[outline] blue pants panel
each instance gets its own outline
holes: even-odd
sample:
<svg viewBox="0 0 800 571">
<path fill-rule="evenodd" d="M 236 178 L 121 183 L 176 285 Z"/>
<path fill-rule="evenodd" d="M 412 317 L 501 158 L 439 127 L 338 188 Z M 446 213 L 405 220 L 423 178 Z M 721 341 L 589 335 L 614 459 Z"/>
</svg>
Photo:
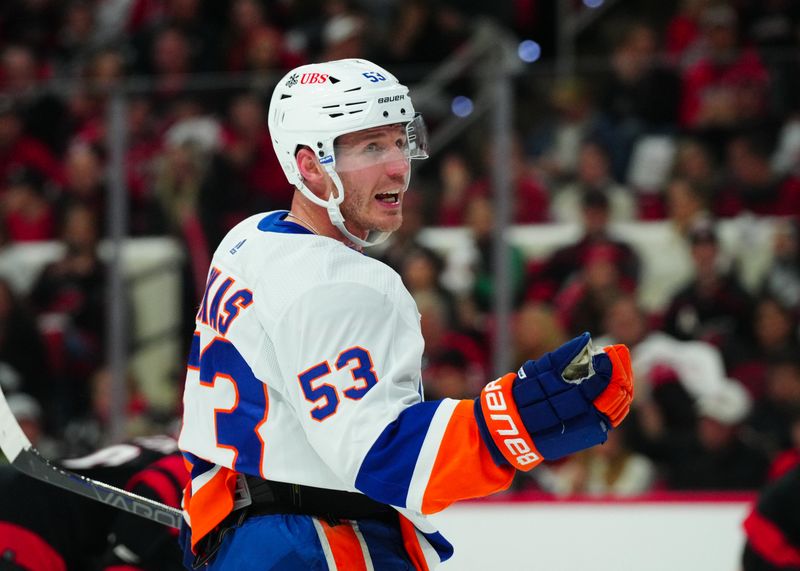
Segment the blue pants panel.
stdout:
<svg viewBox="0 0 800 571">
<path fill-rule="evenodd" d="M 228 532 L 218 552 L 206 569 L 210 571 L 325 571 L 329 569 L 311 516 L 278 514 L 253 517 L 246 519 L 241 526 Z M 375 571 L 406 571 L 414 569 L 404 549 L 401 533 L 397 525 L 374 519 L 363 519 L 358 521 L 358 527 L 366 543 Z"/>
</svg>

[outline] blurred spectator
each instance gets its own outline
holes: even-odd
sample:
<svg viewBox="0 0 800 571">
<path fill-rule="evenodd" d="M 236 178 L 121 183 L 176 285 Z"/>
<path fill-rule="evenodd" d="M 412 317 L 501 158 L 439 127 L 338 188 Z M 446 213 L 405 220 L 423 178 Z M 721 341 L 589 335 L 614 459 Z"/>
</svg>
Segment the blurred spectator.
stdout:
<svg viewBox="0 0 800 571">
<path fill-rule="evenodd" d="M 754 313 L 754 337 L 752 342 L 728 348 L 726 352 L 726 360 L 732 375 L 744 384 L 754 398 L 761 398 L 765 390 L 767 372 L 771 363 L 783 354 L 800 354 L 800 344 L 797 314 L 785 306 L 776 298 L 764 296 L 757 300 Z"/>
<path fill-rule="evenodd" d="M 700 21 L 704 8 L 709 4 L 709 0 L 681 0 L 677 11 L 667 23 L 665 33 L 665 50 L 671 64 L 684 68 L 693 63 L 696 59 L 699 40 L 701 32 L 701 26 Z"/>
<path fill-rule="evenodd" d="M 339 59 L 358 58 L 365 58 L 365 30 L 369 28 L 361 14 L 349 13 L 334 16 L 325 23 L 322 36 L 323 42 L 323 51 L 321 57 L 323 61 L 330 61 Z"/>
<path fill-rule="evenodd" d="M 51 151 L 38 140 L 25 134 L 22 116 L 19 108 L 12 99 L 0 94 L 0 180 L 6 180 L 13 171 L 25 168 L 37 171 L 46 179 L 61 184 L 64 180 L 62 167 Z"/>
<path fill-rule="evenodd" d="M 608 440 L 602 445 L 570 456 L 560 463 L 548 463 L 537 469 L 533 475 L 543 489 L 560 497 L 580 495 L 597 496 L 631 497 L 651 491 L 657 476 L 655 464 L 645 456 L 629 449 L 625 443 L 625 427 L 620 428 L 608 432 Z"/>
<path fill-rule="evenodd" d="M 67 78 L 80 75 L 91 60 L 92 52 L 99 47 L 95 42 L 95 13 L 91 2 L 84 0 L 73 0 L 66 3 L 61 27 L 58 34 L 57 47 L 54 54 L 53 75 L 59 78 Z"/>
<path fill-rule="evenodd" d="M 545 123 L 532 131 L 526 138 L 526 150 L 533 158 L 537 167 L 549 186 L 576 176 L 581 143 L 589 139 L 600 142 L 613 153 L 616 147 L 613 125 L 597 110 L 595 102 L 586 83 L 578 79 L 558 78 L 550 93 L 550 102 L 553 112 Z M 614 169 L 613 173 L 619 180 L 625 175 L 622 171 Z M 612 164 L 617 164 L 616 156 L 612 155 Z"/>
<path fill-rule="evenodd" d="M 415 301 L 421 316 L 420 321 L 421 330 L 425 345 L 422 374 L 427 399 L 448 398 L 473 398 L 479 393 L 488 375 L 487 356 L 482 346 L 472 337 L 455 329 L 448 319 L 446 308 L 435 294 L 429 291 L 415 295 Z"/>
<path fill-rule="evenodd" d="M 9 178 L 4 189 L 0 190 L 0 219 L 5 226 L 9 239 L 14 242 L 24 242 L 50 240 L 54 238 L 56 233 L 56 224 L 54 212 L 45 194 L 44 183 L 35 171 L 22 169 L 13 173 Z"/>
<path fill-rule="evenodd" d="M 247 55 L 253 35 L 266 24 L 263 3 L 256 0 L 235 0 L 229 3 L 228 26 L 223 42 L 224 61 L 225 69 L 234 72 L 242 71 L 246 68 Z"/>
<path fill-rule="evenodd" d="M 575 179 L 557 188 L 553 196 L 550 209 L 553 220 L 560 222 L 573 222 L 581 218 L 581 205 L 585 204 L 586 196 L 591 193 L 600 193 L 607 197 L 609 208 L 610 221 L 617 222 L 631 221 L 635 216 L 634 200 L 629 190 L 615 181 L 610 171 L 609 153 L 600 142 L 588 140 L 581 143 Z"/>
<path fill-rule="evenodd" d="M 159 203 L 154 191 L 156 174 L 156 166 L 163 150 L 163 139 L 157 128 L 157 121 L 148 98 L 142 97 L 134 97 L 128 101 L 127 148 L 125 161 L 127 175 L 126 180 L 130 201 L 130 212 L 129 229 L 132 235 L 160 234 L 164 232 L 164 225 L 158 213 Z"/>
<path fill-rule="evenodd" d="M 611 244 L 596 244 L 589 247 L 584 253 L 579 271 L 576 276 L 557 293 L 554 303 L 559 319 L 570 335 L 577 335 L 585 331 L 600 331 L 607 306 L 618 297 L 631 292 L 626 283 L 619 267 L 618 250 Z"/>
<path fill-rule="evenodd" d="M 26 44 L 8 45 L 2 52 L 2 68 L 0 68 L 0 90 L 13 97 L 20 117 L 23 123 L 25 134 L 46 145 L 49 150 L 56 153 L 64 149 L 67 134 L 64 119 L 64 107 L 59 97 L 41 89 L 39 84 L 44 78 L 40 70 L 40 63 L 32 50 Z"/>
<path fill-rule="evenodd" d="M 99 225 L 97 230 L 102 234 L 105 230 L 101 222 L 105 220 L 107 194 L 106 190 L 104 165 L 98 152 L 93 146 L 77 144 L 70 147 L 66 155 L 64 167 L 65 173 L 65 183 L 60 198 L 59 210 L 63 215 L 68 205 L 79 204 L 90 210 L 94 218 L 94 223 Z"/>
<path fill-rule="evenodd" d="M 85 379 L 100 363 L 104 354 L 104 339 L 106 307 L 106 272 L 97 252 L 98 223 L 91 209 L 82 204 L 73 204 L 65 211 L 61 237 L 65 250 L 63 257 L 45 266 L 34 284 L 30 295 L 44 328 L 50 347 L 50 362 L 54 364 L 55 385 L 53 395 L 59 410 L 57 421 L 62 421 L 85 410 L 88 403 L 88 391 Z"/>
<path fill-rule="evenodd" d="M 444 268 L 444 260 L 434 251 L 422 246 L 417 246 L 407 251 L 398 271 L 406 288 L 414 297 L 424 294 L 428 294 L 436 298 L 438 303 L 444 310 L 449 323 L 456 324 L 454 300 L 452 294 L 441 285 L 440 278 Z"/>
<path fill-rule="evenodd" d="M 647 401 L 660 386 L 676 381 L 684 388 L 688 397 L 695 401 L 722 391 L 728 383 L 740 384 L 734 380 L 728 379 L 721 354 L 716 347 L 701 341 L 682 341 L 652 327 L 647 316 L 632 296 L 623 296 L 609 305 L 604 320 L 605 337 L 597 339 L 600 346 L 615 343 L 624 343 L 630 348 L 634 373 L 637 378 L 637 395 L 640 403 Z"/>
<path fill-rule="evenodd" d="M 90 401 L 88 408 L 83 414 L 73 416 L 64 429 L 65 455 L 70 456 L 89 454 L 108 443 L 108 430 L 111 420 L 112 376 L 108 367 L 100 367 L 93 372 L 87 381 Z M 134 376 L 127 375 L 123 378 L 126 403 L 123 435 L 123 439 L 159 434 L 164 427 L 157 427 L 147 414 L 147 404 L 139 389 Z"/>
<path fill-rule="evenodd" d="M 763 278 L 762 287 L 763 292 L 780 300 L 785 307 L 792 308 L 796 311 L 800 311 L 800 219 L 788 220 L 790 219 L 775 221 L 772 262 Z"/>
<path fill-rule="evenodd" d="M 495 195 L 492 178 L 495 158 L 491 144 L 485 144 L 480 155 L 484 164 L 484 174 L 464 187 L 470 176 L 464 161 L 460 156 L 454 154 L 447 157 L 447 163 L 442 165 L 442 174 L 445 179 L 445 196 L 439 212 L 439 224 L 445 226 L 463 225 L 467 223 L 466 218 L 470 203 L 478 198 L 493 200 Z M 515 136 L 512 142 L 511 155 L 508 159 L 513 196 L 512 213 L 512 222 L 519 224 L 527 224 L 547 221 L 549 217 L 549 198 L 547 190 L 533 174 L 527 165 L 519 138 Z"/>
<path fill-rule="evenodd" d="M 267 99 L 270 97 L 276 83 L 284 70 L 291 69 L 302 63 L 300 59 L 289 54 L 284 47 L 284 38 L 280 30 L 269 26 L 263 26 L 250 33 L 246 47 L 245 58 L 245 71 L 250 74 L 250 89 Z"/>
<path fill-rule="evenodd" d="M 747 394 L 741 386 L 731 382 L 725 390 L 698 400 L 698 414 L 699 418 L 695 440 L 687 447 L 674 450 L 666 484 L 672 489 L 694 490 L 705 489 L 724 489 L 731 490 L 759 488 L 765 483 L 769 461 L 767 454 L 743 434 L 741 428 L 750 406 Z"/>
<path fill-rule="evenodd" d="M 437 215 L 437 224 L 443 226 L 455 226 L 463 223 L 463 215 L 468 199 L 468 192 L 474 180 L 474 173 L 470 167 L 470 163 L 462 153 L 451 151 L 442 156 L 439 167 L 439 179 L 441 183 L 442 192 Z"/>
<path fill-rule="evenodd" d="M 800 213 L 800 179 L 792 175 L 778 176 L 773 172 L 771 163 L 772 147 L 763 135 L 742 135 L 730 139 L 727 145 L 727 166 L 731 178 L 723 185 L 714 201 L 715 211 L 718 216 L 729 217 L 745 212 L 768 216 L 794 216 Z"/>
<path fill-rule="evenodd" d="M 204 17 L 200 0 L 163 0 L 156 5 L 161 9 L 156 11 L 150 21 L 142 26 L 132 39 L 134 62 L 134 68 L 137 73 L 162 75 L 165 86 L 175 84 L 179 75 L 190 71 L 207 72 L 218 68 L 217 47 L 212 27 Z"/>
<path fill-rule="evenodd" d="M 643 23 L 635 23 L 626 29 L 611 55 L 611 69 L 604 80 L 598 100 L 600 107 L 613 123 L 617 134 L 618 158 L 614 171 L 618 174 L 627 172 L 628 162 L 634 144 L 642 135 L 673 131 L 675 127 L 680 88 L 679 80 L 675 72 L 660 61 L 657 52 L 659 48 L 657 35 L 653 28 Z"/>
<path fill-rule="evenodd" d="M 600 107 L 611 117 L 615 124 L 629 135 L 629 141 L 641 134 L 665 129 L 672 130 L 676 121 L 679 90 L 679 82 L 675 73 L 658 60 L 658 38 L 655 30 L 647 24 L 635 23 L 625 30 L 611 57 L 611 71 L 599 99 Z"/>
<path fill-rule="evenodd" d="M 717 189 L 720 182 L 716 163 L 709 147 L 697 138 L 682 139 L 678 146 L 673 172 L 674 176 L 685 179 L 697 187 L 699 191 L 710 198 Z"/>
<path fill-rule="evenodd" d="M 7 368 L 6 375 L 13 375 L 16 380 L 15 386 L 1 385 L 5 391 L 11 389 L 30 394 L 49 410 L 52 401 L 51 382 L 47 365 L 47 357 L 43 340 L 34 317 L 25 304 L 12 290 L 5 280 L 0 279 L 0 362 Z"/>
<path fill-rule="evenodd" d="M 680 236 L 688 240 L 691 229 L 703 220 L 709 218 L 709 196 L 696 184 L 687 179 L 676 178 L 669 183 L 666 190 L 666 198 L 667 214 L 674 228 Z"/>
<path fill-rule="evenodd" d="M 673 296 L 667 307 L 664 319 L 664 328 L 666 332 L 682 340 L 705 340 L 719 347 L 748 343 L 750 339 L 753 301 L 732 272 L 723 267 L 716 230 L 712 221 L 702 220 L 695 224 L 689 233 L 692 260 L 694 265 L 694 275 L 690 282 Z"/>
<path fill-rule="evenodd" d="M 703 40 L 703 52 L 699 60 L 688 68 L 683 75 L 683 90 L 680 106 L 680 122 L 683 127 L 699 129 L 718 128 L 730 128 L 749 121 L 762 120 L 766 117 L 769 76 L 757 52 L 748 48 L 743 48 L 737 33 L 738 19 L 734 8 L 728 4 L 718 4 L 704 8 L 701 17 Z"/>
<path fill-rule="evenodd" d="M 262 101 L 254 95 L 243 94 L 232 101 L 228 111 L 228 119 L 223 130 L 223 152 L 236 171 L 235 175 L 246 190 L 245 202 L 247 213 L 274 209 L 286 204 L 290 197 L 290 186 L 284 179 L 280 165 L 273 149 L 266 122 L 266 112 Z"/>
<path fill-rule="evenodd" d="M 161 215 L 170 233 L 181 240 L 188 253 L 184 268 L 185 319 L 193 312 L 189 307 L 197 304 L 204 289 L 211 253 L 208 233 L 213 230 L 203 223 L 202 200 L 210 158 L 221 144 L 220 126 L 213 119 L 201 117 L 177 122 L 165 135 L 164 153 L 156 162 L 156 174 L 154 182 L 155 195 L 161 210 Z M 222 194 L 230 189 L 225 188 L 218 191 Z M 218 218 L 208 224 L 219 224 Z"/>
<path fill-rule="evenodd" d="M 125 66 L 122 53 L 118 50 L 106 49 L 93 53 L 86 67 L 79 76 L 81 80 L 76 84 L 76 88 L 68 93 L 68 122 L 71 130 L 70 145 L 83 144 L 99 147 L 106 143 L 107 102 L 113 89 L 118 86 L 125 74 Z M 136 99 L 135 94 L 132 99 Z"/>
<path fill-rule="evenodd" d="M 608 306 L 604 322 L 606 335 L 595 341 L 600 346 L 615 343 L 624 343 L 630 348 L 634 373 L 637 379 L 637 395 L 630 419 L 626 424 L 632 448 L 659 462 L 663 469 L 672 469 L 673 464 L 685 462 L 680 455 L 697 449 L 697 403 L 712 401 L 720 394 L 732 395 L 734 401 L 749 405 L 750 400 L 745 390 L 737 380 L 728 378 L 720 351 L 710 344 L 696 341 L 681 341 L 653 328 L 648 318 L 632 296 L 620 298 Z"/>
<path fill-rule="evenodd" d="M 247 93 L 235 97 L 230 104 L 227 121 L 223 125 L 221 136 L 222 147 L 212 157 L 203 184 L 201 195 L 201 216 L 208 243 L 213 244 L 237 223 L 247 216 L 256 212 L 284 207 L 291 198 L 292 188 L 285 179 L 273 149 L 266 123 L 265 111 L 262 102 L 255 95 Z"/>
<path fill-rule="evenodd" d="M 583 235 L 574 243 L 557 249 L 538 267 L 534 267 L 528 279 L 526 297 L 530 299 L 543 300 L 552 300 L 554 295 L 576 279 L 581 272 L 592 249 L 596 246 L 606 246 L 620 274 L 623 289 L 632 292 L 638 282 L 640 270 L 640 262 L 637 254 L 629 245 L 615 236 L 610 228 L 611 208 L 608 196 L 604 192 L 589 188 L 581 197 L 581 211 L 583 227 Z"/>
<path fill-rule="evenodd" d="M 447 256 L 444 283 L 449 289 L 457 294 L 466 294 L 480 314 L 491 311 L 494 293 L 494 253 L 493 234 L 496 222 L 492 203 L 490 198 L 479 196 L 467 202 L 466 220 L 471 234 L 469 242 L 450 251 Z M 519 248 L 509 245 L 509 265 L 507 277 L 511 288 L 513 304 L 517 305 L 522 299 L 525 275 L 524 255 Z"/>
<path fill-rule="evenodd" d="M 566 333 L 557 319 L 552 307 L 548 304 L 535 302 L 526 302 L 516 314 L 513 325 L 514 362 L 522 363 L 531 359 L 536 359 L 560 346 L 568 340 Z"/>
<path fill-rule="evenodd" d="M 748 424 L 758 437 L 758 439 L 772 455 L 791 448 L 793 443 L 792 432 L 797 419 L 800 415 L 800 356 L 795 352 L 774 357 L 769 366 L 764 396 L 756 403 L 752 414 L 748 420 Z"/>
<path fill-rule="evenodd" d="M 62 2 L 55 0 L 8 0 L 0 3 L 0 36 L 4 42 L 22 44 L 30 47 L 39 58 L 50 54 L 56 44 L 57 33 L 63 7 Z"/>
<path fill-rule="evenodd" d="M 180 28 L 174 27 L 168 27 L 158 31 L 154 37 L 152 45 L 148 53 L 152 67 L 152 75 L 156 76 L 156 89 L 152 96 L 156 110 L 163 116 L 167 116 L 167 125 L 175 120 L 174 116 L 176 112 L 174 107 L 186 99 L 185 91 L 192 72 L 196 71 L 193 67 L 190 41 Z"/>
<path fill-rule="evenodd" d="M 791 0 L 768 0 L 764 2 L 748 2 L 745 6 L 742 21 L 746 23 L 747 36 L 755 45 L 770 74 L 770 88 L 769 92 L 771 107 L 781 115 L 795 108 L 800 85 L 796 77 L 796 63 L 792 57 L 786 57 L 796 49 L 797 35 L 797 28 L 800 23 L 800 12 L 796 3 Z"/>
<path fill-rule="evenodd" d="M 157 163 L 154 189 L 167 224 L 172 233 L 181 236 L 186 220 L 191 217 L 197 218 L 200 191 L 207 164 L 207 155 L 200 144 L 191 140 L 168 143 Z"/>
<path fill-rule="evenodd" d="M 424 0 L 411 0 L 406 2 L 395 3 L 396 14 L 392 19 L 393 27 L 386 42 L 388 49 L 387 59 L 394 62 L 432 63 L 442 61 L 447 54 L 455 50 L 466 37 L 466 25 L 464 17 L 453 3 L 431 3 Z"/>
</svg>

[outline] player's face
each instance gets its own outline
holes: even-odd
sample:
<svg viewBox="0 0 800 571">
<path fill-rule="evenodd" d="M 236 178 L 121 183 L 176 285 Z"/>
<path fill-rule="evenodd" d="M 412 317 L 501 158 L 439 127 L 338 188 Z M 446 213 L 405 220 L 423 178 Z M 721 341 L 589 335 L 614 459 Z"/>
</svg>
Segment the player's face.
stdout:
<svg viewBox="0 0 800 571">
<path fill-rule="evenodd" d="M 403 125 L 397 124 L 347 134 L 338 138 L 336 144 L 336 169 L 345 190 L 345 197 L 340 209 L 351 231 L 365 235 L 369 231 L 393 232 L 399 228 L 402 222 L 402 207 L 403 197 L 409 181 L 410 169 L 408 154 L 406 130 Z"/>
</svg>

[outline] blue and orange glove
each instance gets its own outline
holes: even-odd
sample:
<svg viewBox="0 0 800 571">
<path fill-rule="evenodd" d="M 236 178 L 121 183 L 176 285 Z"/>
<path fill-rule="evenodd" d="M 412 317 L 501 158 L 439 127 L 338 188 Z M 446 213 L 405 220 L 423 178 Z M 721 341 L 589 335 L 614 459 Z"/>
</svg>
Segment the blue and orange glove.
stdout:
<svg viewBox="0 0 800 571">
<path fill-rule="evenodd" d="M 476 400 L 475 411 L 481 433 L 497 465 L 510 465 L 522 471 L 530 470 L 544 460 L 553 460 L 607 441 L 607 431 L 619 425 L 628 413 L 633 396 L 633 380 L 629 351 L 625 345 L 614 345 L 595 351 L 589 333 L 585 333 L 535 361 L 527 361 L 516 374 L 510 373 L 488 384 Z"/>
</svg>

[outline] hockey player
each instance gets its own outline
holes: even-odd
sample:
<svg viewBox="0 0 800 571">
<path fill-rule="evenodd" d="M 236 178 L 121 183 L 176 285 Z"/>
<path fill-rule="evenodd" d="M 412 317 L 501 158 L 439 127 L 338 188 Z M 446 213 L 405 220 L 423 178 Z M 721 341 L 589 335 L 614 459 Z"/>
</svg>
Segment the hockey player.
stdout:
<svg viewBox="0 0 800 571">
<path fill-rule="evenodd" d="M 800 465 L 797 465 L 777 479 L 763 487 L 755 504 L 743 524 L 746 540 L 742 558 L 742 567 L 744 571 L 795 571 L 800 569 Z"/>
<path fill-rule="evenodd" d="M 0 570 L 41 571 L 176 571 L 182 568 L 181 552 L 176 542 L 176 530 L 30 477 L 9 466 L 1 466 L 0 474 Z M 86 457 L 61 461 L 62 465 L 72 472 L 122 488 L 147 498 L 178 507 L 182 490 L 189 479 L 174 438 L 164 437 L 143 438 L 102 449 Z"/>
<path fill-rule="evenodd" d="M 432 569 L 452 554 L 452 547 L 425 517 L 458 500 L 484 496 L 507 488 L 515 472 L 605 441 L 607 431 L 625 418 L 632 398 L 632 377 L 627 349 L 623 345 L 594 350 L 586 333 L 550 354 L 488 384 L 478 399 L 423 401 L 420 374 L 423 345 L 417 308 L 395 271 L 359 252 L 400 227 L 412 160 L 427 158 L 427 134 L 407 91 L 390 73 L 371 62 L 353 59 L 301 66 L 287 74 L 275 87 L 269 111 L 269 128 L 284 174 L 296 188 L 290 210 L 253 215 L 231 230 L 215 252 L 196 322 L 184 394 L 184 422 L 179 444 L 191 468 L 192 480 L 183 499 L 187 527 L 182 534 L 189 564 L 197 568 L 250 570 L 358 569 Z"/>
</svg>

